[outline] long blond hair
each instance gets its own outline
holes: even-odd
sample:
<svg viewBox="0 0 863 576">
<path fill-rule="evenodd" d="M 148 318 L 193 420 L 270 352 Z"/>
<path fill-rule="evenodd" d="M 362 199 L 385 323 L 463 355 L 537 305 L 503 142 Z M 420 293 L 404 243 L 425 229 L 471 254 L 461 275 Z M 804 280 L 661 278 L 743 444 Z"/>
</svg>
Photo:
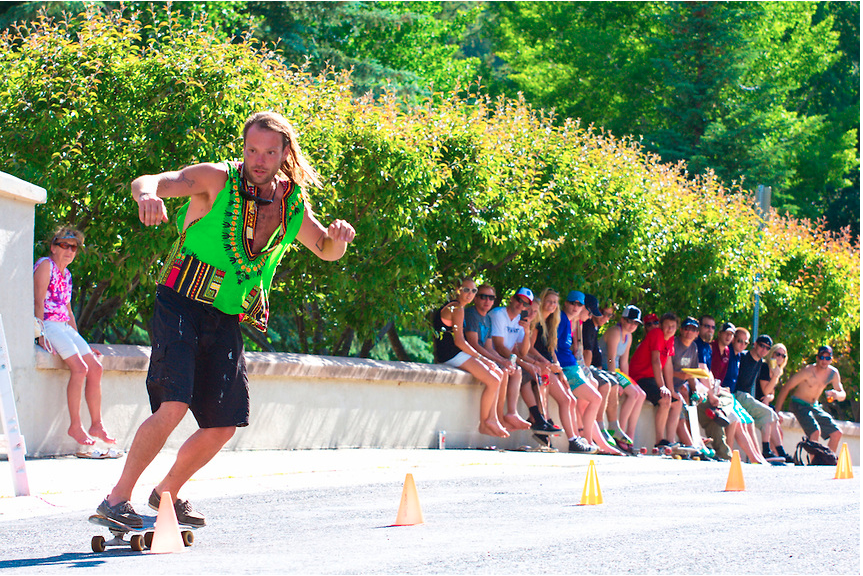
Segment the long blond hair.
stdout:
<svg viewBox="0 0 863 576">
<path fill-rule="evenodd" d="M 310 164 L 302 152 L 299 146 L 297 133 L 288 121 L 279 113 L 272 111 L 262 111 L 251 115 L 246 121 L 243 130 L 244 141 L 251 126 L 256 126 L 281 134 L 283 142 L 283 148 L 288 148 L 289 152 L 288 158 L 283 163 L 281 169 L 282 174 L 300 187 L 313 186 L 322 188 L 320 176 Z"/>
<path fill-rule="evenodd" d="M 784 351 L 785 357 L 781 362 L 777 359 L 777 367 L 781 369 L 780 376 L 784 372 L 784 368 L 786 367 L 788 360 L 788 351 L 785 345 L 781 343 L 775 343 L 770 349 L 766 357 L 769 360 L 773 358 L 773 354 L 777 351 L 780 350 Z"/>
<path fill-rule="evenodd" d="M 543 332 L 542 336 L 543 340 L 546 344 L 549 351 L 554 351 L 557 347 L 557 333 L 560 320 L 561 311 L 558 303 L 558 310 L 548 315 L 547 319 L 542 317 L 542 312 L 546 298 L 551 295 L 555 295 L 559 296 L 558 292 L 550 288 L 545 288 L 540 295 L 540 311 L 537 316 L 538 320 L 543 326 Z"/>
</svg>

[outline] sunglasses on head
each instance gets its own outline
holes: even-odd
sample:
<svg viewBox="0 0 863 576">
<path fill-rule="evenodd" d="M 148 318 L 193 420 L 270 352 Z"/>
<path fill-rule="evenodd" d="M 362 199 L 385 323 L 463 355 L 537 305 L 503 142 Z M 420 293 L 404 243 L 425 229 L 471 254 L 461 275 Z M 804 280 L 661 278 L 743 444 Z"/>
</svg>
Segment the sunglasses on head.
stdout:
<svg viewBox="0 0 863 576">
<path fill-rule="evenodd" d="M 493 294 L 478 294 L 476 299 L 485 300 L 495 300 L 496 296 Z"/>
<path fill-rule="evenodd" d="M 78 243 L 71 243 L 59 241 L 54 241 L 54 245 L 66 250 L 77 251 L 78 247 Z"/>
</svg>

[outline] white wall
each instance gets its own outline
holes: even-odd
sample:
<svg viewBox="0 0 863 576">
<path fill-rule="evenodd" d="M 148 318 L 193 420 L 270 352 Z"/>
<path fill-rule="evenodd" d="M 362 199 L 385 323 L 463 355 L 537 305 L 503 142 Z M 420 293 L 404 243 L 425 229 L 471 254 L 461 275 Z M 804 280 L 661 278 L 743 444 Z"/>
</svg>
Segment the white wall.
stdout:
<svg viewBox="0 0 863 576">
<path fill-rule="evenodd" d="M 525 445 L 536 446 L 529 432 L 519 432 L 504 441 L 477 433 L 481 387 L 469 374 L 446 366 L 279 353 L 247 353 L 251 399 L 251 425 L 238 431 L 226 448 L 231 450 L 351 448 L 366 447 L 403 448 L 436 448 L 439 430 L 446 431 L 448 448 L 472 448 L 493 446 L 510 449 Z M 77 445 L 64 434 L 68 425 L 63 392 L 68 373 L 60 359 L 40 350 L 36 353 L 36 378 L 22 396 L 19 412 L 31 455 L 71 454 Z M 138 426 L 149 414 L 145 383 L 149 351 L 147 347 L 94 345 L 104 356 L 103 401 L 105 425 L 120 438 L 120 446 L 127 449 Z M 640 447 L 653 445 L 653 407 L 648 404 L 641 414 L 635 440 Z M 842 423 L 854 464 L 859 464 L 859 424 Z M 169 440 L 168 448 L 176 448 L 196 428 L 193 418 L 189 415 Z M 785 444 L 790 453 L 802 435 L 791 414 L 787 414 Z M 562 451 L 568 449 L 564 438 L 556 437 L 553 444 Z M 559 422 L 553 401 L 550 414 Z M 526 417 L 527 411 L 522 403 L 520 410 Z"/>
</svg>

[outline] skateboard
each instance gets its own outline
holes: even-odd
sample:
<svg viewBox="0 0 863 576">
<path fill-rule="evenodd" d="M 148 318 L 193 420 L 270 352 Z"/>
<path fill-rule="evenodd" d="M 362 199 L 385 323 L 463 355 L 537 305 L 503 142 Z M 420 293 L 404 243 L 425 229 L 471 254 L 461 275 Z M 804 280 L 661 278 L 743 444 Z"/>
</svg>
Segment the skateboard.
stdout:
<svg viewBox="0 0 863 576">
<path fill-rule="evenodd" d="M 154 534 L 156 517 L 142 515 L 143 526 L 139 528 L 132 527 L 98 514 L 89 516 L 88 522 L 107 528 L 114 538 L 107 540 L 101 535 L 92 536 L 91 547 L 93 552 L 100 553 L 105 551 L 109 547 L 117 547 L 128 546 L 135 551 L 142 551 L 150 548 Z M 186 548 L 192 545 L 194 538 L 192 531 L 199 527 L 184 524 L 180 524 L 182 540 Z M 123 537 L 128 533 L 132 534 L 128 540 Z"/>
<path fill-rule="evenodd" d="M 676 446 L 671 448 L 671 458 L 678 460 L 682 459 L 695 460 L 701 460 L 702 458 L 699 448 L 679 446 Z"/>
</svg>

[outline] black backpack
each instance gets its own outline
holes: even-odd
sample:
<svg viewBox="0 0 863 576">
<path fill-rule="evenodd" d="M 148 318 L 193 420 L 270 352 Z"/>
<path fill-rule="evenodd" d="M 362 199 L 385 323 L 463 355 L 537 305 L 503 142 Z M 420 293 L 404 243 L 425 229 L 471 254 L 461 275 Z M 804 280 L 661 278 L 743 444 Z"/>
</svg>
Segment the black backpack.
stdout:
<svg viewBox="0 0 863 576">
<path fill-rule="evenodd" d="M 827 447 L 820 443 L 811 441 L 804 437 L 797 447 L 793 458 L 795 465 L 819 465 L 830 466 L 837 465 L 838 460 L 836 454 Z"/>
</svg>

